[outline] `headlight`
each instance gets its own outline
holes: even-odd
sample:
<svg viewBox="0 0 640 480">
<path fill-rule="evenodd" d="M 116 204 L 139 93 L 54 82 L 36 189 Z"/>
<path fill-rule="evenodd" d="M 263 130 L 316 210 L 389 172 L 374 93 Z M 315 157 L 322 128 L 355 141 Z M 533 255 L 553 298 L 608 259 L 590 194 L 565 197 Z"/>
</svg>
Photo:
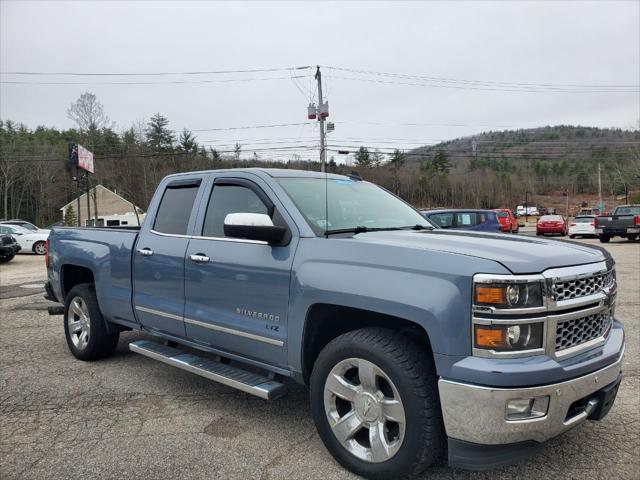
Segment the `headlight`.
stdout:
<svg viewBox="0 0 640 480">
<path fill-rule="evenodd" d="M 474 304 L 480 306 L 492 306 L 498 308 L 523 308 L 540 307 L 543 305 L 542 300 L 542 287 L 540 282 L 534 282 L 530 283 L 481 283 L 475 285 L 474 298 Z"/>
<path fill-rule="evenodd" d="M 476 324 L 474 327 L 474 344 L 475 348 L 488 350 L 501 351 L 508 351 L 529 350 L 542 348 L 543 342 L 543 323 L 533 323 L 506 325 L 501 324 L 485 325 Z"/>
</svg>

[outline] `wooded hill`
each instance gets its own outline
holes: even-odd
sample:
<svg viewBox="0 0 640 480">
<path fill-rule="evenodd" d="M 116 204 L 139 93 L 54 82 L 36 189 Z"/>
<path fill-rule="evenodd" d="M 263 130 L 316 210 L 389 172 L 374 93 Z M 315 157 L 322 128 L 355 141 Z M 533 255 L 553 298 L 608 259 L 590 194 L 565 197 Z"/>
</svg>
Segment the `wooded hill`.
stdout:
<svg viewBox="0 0 640 480">
<path fill-rule="evenodd" d="M 530 192 L 530 198 L 540 195 L 560 195 L 567 190 L 573 199 L 597 192 L 597 165 L 601 164 L 603 195 L 610 197 L 623 192 L 626 184 L 637 192 L 640 172 L 640 132 L 582 127 L 560 126 L 523 130 L 483 133 L 405 152 L 383 153 L 363 147 L 355 154 L 355 166 L 337 163 L 330 156 L 329 171 L 349 173 L 356 169 L 366 180 L 377 182 L 418 207 L 436 207 L 441 206 L 486 208 L 513 207 L 523 202 L 525 192 Z M 177 135 L 168 128 L 168 119 L 157 113 L 144 125 L 119 133 L 111 126 L 90 121 L 76 129 L 62 130 L 38 126 L 35 130 L 9 121 L 0 121 L 0 217 L 26 219 L 44 225 L 61 219 L 59 208 L 74 198 L 77 190 L 68 163 L 68 144 L 77 142 L 90 148 L 95 154 L 96 173 L 93 181 L 116 191 L 145 210 L 157 185 L 165 175 L 184 171 L 255 166 L 320 170 L 320 162 L 293 157 L 287 161 L 269 157 L 269 153 L 244 153 L 240 144 L 233 151 L 221 152 L 199 145 L 190 131 L 184 130 Z"/>
<path fill-rule="evenodd" d="M 522 202 L 527 191 L 534 195 L 555 195 L 568 191 L 572 198 L 585 194 L 598 193 L 598 163 L 601 167 L 603 196 L 610 197 L 623 193 L 626 185 L 630 191 L 638 191 L 640 184 L 640 131 L 572 126 L 555 126 L 521 130 L 493 131 L 418 148 L 405 154 L 407 170 L 412 170 L 419 186 L 430 191 L 412 193 L 419 196 L 417 202 L 429 206 L 511 207 Z"/>
</svg>

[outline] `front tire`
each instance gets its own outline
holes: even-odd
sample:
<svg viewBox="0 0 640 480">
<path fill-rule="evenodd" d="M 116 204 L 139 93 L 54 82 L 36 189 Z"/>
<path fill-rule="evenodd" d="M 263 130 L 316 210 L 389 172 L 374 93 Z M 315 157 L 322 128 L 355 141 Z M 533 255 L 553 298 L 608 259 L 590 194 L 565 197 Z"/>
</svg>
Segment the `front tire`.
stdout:
<svg viewBox="0 0 640 480">
<path fill-rule="evenodd" d="M 7 263 L 11 261 L 15 256 L 16 255 L 15 252 L 10 252 L 12 253 L 8 253 L 0 254 L 0 263 Z"/>
<path fill-rule="evenodd" d="M 359 475 L 372 479 L 404 478 L 419 474 L 436 461 L 444 450 L 446 438 L 443 429 L 434 363 L 427 350 L 400 333 L 380 328 L 367 328 L 346 333 L 331 341 L 321 352 L 315 363 L 310 383 L 313 418 L 320 436 L 327 449 L 342 466 Z"/>
<path fill-rule="evenodd" d="M 71 353 L 78 359 L 86 361 L 94 360 L 111 355 L 117 346 L 119 338 L 119 332 L 112 334 L 107 333 L 106 325 L 99 307 L 93 284 L 81 284 L 72 288 L 66 297 L 64 309 L 64 328 L 66 340 Z"/>
</svg>

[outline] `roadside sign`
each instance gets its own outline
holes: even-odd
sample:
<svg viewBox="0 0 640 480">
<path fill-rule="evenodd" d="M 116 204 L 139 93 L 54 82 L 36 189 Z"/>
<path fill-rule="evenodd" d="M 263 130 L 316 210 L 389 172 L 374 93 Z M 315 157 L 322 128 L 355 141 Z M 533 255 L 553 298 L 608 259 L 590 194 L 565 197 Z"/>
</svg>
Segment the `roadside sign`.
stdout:
<svg viewBox="0 0 640 480">
<path fill-rule="evenodd" d="M 94 173 L 94 164 L 93 153 L 88 150 L 82 146 L 78 144 L 69 144 L 69 162 L 70 166 L 79 168 L 91 173 Z"/>
</svg>

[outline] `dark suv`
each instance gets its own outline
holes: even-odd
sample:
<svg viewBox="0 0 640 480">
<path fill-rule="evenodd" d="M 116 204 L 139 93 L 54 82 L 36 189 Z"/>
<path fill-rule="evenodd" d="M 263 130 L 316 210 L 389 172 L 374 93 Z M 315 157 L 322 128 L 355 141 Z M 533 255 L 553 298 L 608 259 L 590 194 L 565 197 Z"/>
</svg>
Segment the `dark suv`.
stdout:
<svg viewBox="0 0 640 480">
<path fill-rule="evenodd" d="M 502 227 L 497 217 L 496 212 L 491 210 L 453 209 L 449 210 L 432 210 L 420 211 L 423 216 L 441 228 L 462 229 L 466 230 L 483 231 L 497 233 L 502 231 Z"/>
<path fill-rule="evenodd" d="M 13 236 L 9 234 L 0 235 L 0 263 L 6 263 L 12 260 L 17 253 L 21 248 Z"/>
</svg>

